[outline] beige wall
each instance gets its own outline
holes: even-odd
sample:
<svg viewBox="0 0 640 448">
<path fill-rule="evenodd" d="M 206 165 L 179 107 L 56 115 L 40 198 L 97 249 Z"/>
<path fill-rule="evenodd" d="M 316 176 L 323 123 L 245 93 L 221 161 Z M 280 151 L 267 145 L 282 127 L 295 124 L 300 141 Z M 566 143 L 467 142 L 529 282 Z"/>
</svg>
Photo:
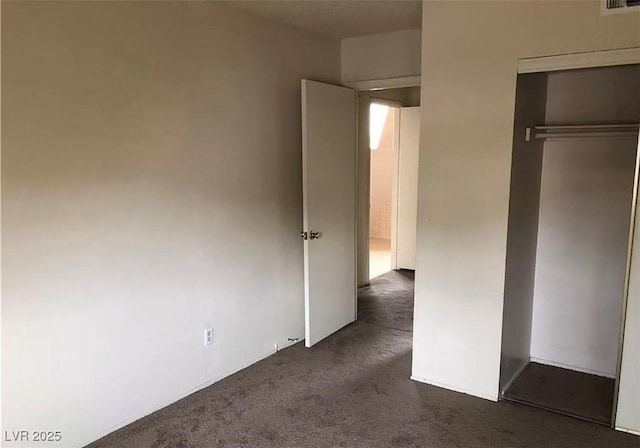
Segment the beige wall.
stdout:
<svg viewBox="0 0 640 448">
<path fill-rule="evenodd" d="M 408 30 L 343 39 L 341 44 L 342 50 L 341 64 L 342 82 L 347 83 L 357 81 L 371 80 L 398 77 L 414 76 L 420 74 L 421 29 L 415 30 Z"/>
<path fill-rule="evenodd" d="M 535 139 L 527 142 L 525 137 L 527 128 L 545 123 L 547 76 L 544 72 L 517 76 L 516 96 L 510 182 L 508 226 L 506 245 L 506 256 L 500 377 L 500 393 L 504 392 L 519 373 L 530 361 L 531 332 L 538 232 L 538 222 L 543 154 L 543 141 Z"/>
<path fill-rule="evenodd" d="M 419 186 L 418 236 L 413 361 L 413 378 L 494 400 L 498 397 L 509 191 L 517 62 L 520 58 L 640 46 L 640 14 L 600 15 L 600 3 L 595 1 L 573 2 L 427 2 L 423 6 L 422 67 L 422 118 Z"/>
<path fill-rule="evenodd" d="M 65 447 L 78 447 L 272 353 L 276 344 L 303 335 L 302 224 L 300 78 L 340 82 L 340 43 L 209 2 L 2 2 L 2 232 L 3 428 L 61 430 Z M 203 328 L 214 326 L 214 346 L 203 347 Z"/>
</svg>

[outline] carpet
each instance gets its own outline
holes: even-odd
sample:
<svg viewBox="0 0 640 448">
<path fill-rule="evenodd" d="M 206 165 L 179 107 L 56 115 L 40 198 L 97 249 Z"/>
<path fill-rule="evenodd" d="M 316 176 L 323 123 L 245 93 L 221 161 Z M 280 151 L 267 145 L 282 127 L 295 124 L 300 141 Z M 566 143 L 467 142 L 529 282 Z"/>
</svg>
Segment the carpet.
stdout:
<svg viewBox="0 0 640 448">
<path fill-rule="evenodd" d="M 614 398 L 615 380 L 608 378 L 536 363 L 529 363 L 505 393 L 506 398 L 543 407 L 605 424 L 610 424 Z"/>
<path fill-rule="evenodd" d="M 371 280 L 370 285 L 360 288 L 358 292 L 358 320 L 386 328 L 411 332 L 413 323 L 413 293 L 414 271 L 403 270 L 399 271 L 392 271 Z"/>
<path fill-rule="evenodd" d="M 90 448 L 192 448 L 237 447 L 265 448 L 282 447 L 293 448 L 356 447 L 371 448 L 436 447 L 440 448 L 473 447 L 640 447 L 640 438 L 594 424 L 527 406 L 506 402 L 495 403 L 410 380 L 412 335 L 409 330 L 412 320 L 413 283 L 409 273 L 390 272 L 372 281 L 371 285 L 359 291 L 359 320 L 309 349 L 299 343 L 131 424 L 91 444 Z"/>
</svg>

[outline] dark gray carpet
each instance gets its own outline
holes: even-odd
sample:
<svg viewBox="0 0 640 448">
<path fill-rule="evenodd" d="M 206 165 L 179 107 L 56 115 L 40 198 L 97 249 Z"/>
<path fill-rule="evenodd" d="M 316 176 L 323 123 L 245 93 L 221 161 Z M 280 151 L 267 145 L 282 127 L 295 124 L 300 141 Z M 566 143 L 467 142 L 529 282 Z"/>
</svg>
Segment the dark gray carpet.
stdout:
<svg viewBox="0 0 640 448">
<path fill-rule="evenodd" d="M 519 401 L 566 413 L 606 424 L 611 422 L 615 384 L 615 380 L 603 377 L 535 363 L 529 363 L 507 391 L 505 397 Z"/>
<path fill-rule="evenodd" d="M 411 332 L 413 324 L 413 293 L 414 271 L 403 270 L 388 272 L 372 280 L 370 285 L 360 288 L 358 294 L 358 319 L 368 323 L 387 328 Z"/>
<path fill-rule="evenodd" d="M 407 331 L 411 324 L 412 283 L 406 274 L 392 272 L 376 279 L 362 293 L 359 303 L 360 319 L 309 350 L 297 344 L 89 445 L 93 448 L 156 448 L 271 447 L 303 448 L 328 447 L 439 447 L 640 447 L 640 438 L 597 425 L 523 405 L 505 402 L 495 403 L 411 381 L 411 333 Z M 395 303 L 404 313 L 396 312 L 389 303 Z M 381 316 L 385 314 L 394 318 L 389 323 Z"/>
</svg>

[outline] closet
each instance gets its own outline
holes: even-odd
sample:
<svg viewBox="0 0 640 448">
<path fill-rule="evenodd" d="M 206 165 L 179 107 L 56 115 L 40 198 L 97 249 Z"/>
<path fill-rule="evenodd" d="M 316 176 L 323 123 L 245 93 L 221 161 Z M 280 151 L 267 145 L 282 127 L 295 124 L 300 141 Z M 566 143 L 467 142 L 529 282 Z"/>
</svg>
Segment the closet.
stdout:
<svg viewBox="0 0 640 448">
<path fill-rule="evenodd" d="M 633 208 L 640 113 L 640 65 L 621 66 L 518 75 L 517 81 L 508 226 L 500 383 L 501 397 L 603 424 L 611 425 L 615 405 L 620 365 L 621 332 L 626 298 L 626 278 Z"/>
</svg>

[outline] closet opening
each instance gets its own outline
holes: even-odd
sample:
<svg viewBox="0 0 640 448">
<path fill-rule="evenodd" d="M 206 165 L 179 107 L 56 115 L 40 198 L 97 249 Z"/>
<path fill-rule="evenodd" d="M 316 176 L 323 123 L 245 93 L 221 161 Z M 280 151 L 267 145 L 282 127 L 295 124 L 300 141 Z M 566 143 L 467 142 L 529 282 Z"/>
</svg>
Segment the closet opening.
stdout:
<svg viewBox="0 0 640 448">
<path fill-rule="evenodd" d="M 519 75 L 517 82 L 508 226 L 500 383 L 501 398 L 538 407 L 610 426 L 614 417 L 619 375 L 630 250 L 630 230 L 634 220 L 640 109 L 640 64 Z"/>
</svg>

